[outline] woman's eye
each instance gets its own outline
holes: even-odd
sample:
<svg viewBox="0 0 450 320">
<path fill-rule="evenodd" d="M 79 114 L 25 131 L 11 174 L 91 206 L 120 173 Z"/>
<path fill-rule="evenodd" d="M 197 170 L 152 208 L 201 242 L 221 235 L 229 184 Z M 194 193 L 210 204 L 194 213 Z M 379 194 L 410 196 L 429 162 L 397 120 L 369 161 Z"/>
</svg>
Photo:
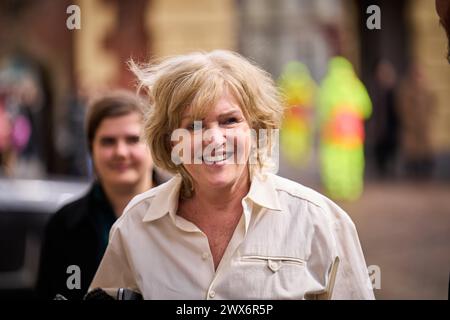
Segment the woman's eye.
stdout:
<svg viewBox="0 0 450 320">
<path fill-rule="evenodd" d="M 236 117 L 232 117 L 227 119 L 226 119 L 224 123 L 227 124 L 233 124 L 239 121 L 238 120 Z"/>
<path fill-rule="evenodd" d="M 128 144 L 135 144 L 139 143 L 139 136 L 130 136 L 132 137 L 127 137 L 127 139 L 126 139 Z"/>
<path fill-rule="evenodd" d="M 104 138 L 100 139 L 100 144 L 103 146 L 111 146 L 115 144 L 115 139 L 111 138 Z"/>
</svg>

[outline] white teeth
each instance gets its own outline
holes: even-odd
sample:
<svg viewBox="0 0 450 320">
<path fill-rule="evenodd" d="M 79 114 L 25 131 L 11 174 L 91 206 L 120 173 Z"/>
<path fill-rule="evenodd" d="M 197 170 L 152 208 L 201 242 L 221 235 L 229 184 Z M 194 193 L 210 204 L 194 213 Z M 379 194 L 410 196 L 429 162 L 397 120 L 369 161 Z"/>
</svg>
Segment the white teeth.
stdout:
<svg viewBox="0 0 450 320">
<path fill-rule="evenodd" d="M 215 156 L 209 157 L 204 157 L 205 160 L 209 162 L 217 162 L 222 161 L 226 158 L 225 157 L 224 155 L 219 155 Z"/>
<path fill-rule="evenodd" d="M 204 156 L 203 159 L 208 162 L 219 162 L 224 160 L 230 157 L 232 155 L 227 153 L 228 154 L 222 154 L 214 156 Z"/>
</svg>

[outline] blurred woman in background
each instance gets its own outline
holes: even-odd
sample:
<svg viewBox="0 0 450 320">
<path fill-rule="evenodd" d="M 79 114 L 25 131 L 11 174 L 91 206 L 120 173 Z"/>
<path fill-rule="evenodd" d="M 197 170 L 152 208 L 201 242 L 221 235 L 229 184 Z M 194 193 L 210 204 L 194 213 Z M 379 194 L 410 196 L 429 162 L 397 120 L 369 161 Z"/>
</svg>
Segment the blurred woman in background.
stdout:
<svg viewBox="0 0 450 320">
<path fill-rule="evenodd" d="M 86 125 L 88 145 L 97 177 L 90 190 L 85 196 L 63 207 L 51 218 L 46 230 L 41 257 L 39 277 L 37 287 L 39 298 L 54 298 L 57 293 L 69 299 L 80 299 L 84 296 L 105 251 L 111 226 L 122 213 L 126 205 L 134 196 L 147 190 L 157 183 L 153 174 L 153 164 L 148 147 L 140 138 L 142 132 L 143 112 L 146 103 L 135 95 L 125 91 L 117 91 L 93 102 L 88 111 Z"/>
</svg>

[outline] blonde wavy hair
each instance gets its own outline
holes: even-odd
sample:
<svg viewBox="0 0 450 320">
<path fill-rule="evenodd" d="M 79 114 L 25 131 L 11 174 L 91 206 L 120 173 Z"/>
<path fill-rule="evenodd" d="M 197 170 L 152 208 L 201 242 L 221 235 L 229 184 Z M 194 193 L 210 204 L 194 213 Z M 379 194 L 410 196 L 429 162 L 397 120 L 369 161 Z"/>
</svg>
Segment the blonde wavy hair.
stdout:
<svg viewBox="0 0 450 320">
<path fill-rule="evenodd" d="M 175 165 L 171 158 L 172 145 L 170 139 L 172 131 L 180 127 L 183 111 L 190 106 L 195 119 L 202 119 L 226 92 L 230 93 L 237 101 L 250 127 L 258 133 L 260 129 L 270 130 L 279 128 L 282 120 L 283 109 L 279 94 L 271 75 L 237 53 L 223 50 L 216 50 L 211 52 L 196 52 L 184 55 L 174 56 L 140 65 L 130 60 L 129 67 L 138 79 L 138 91 L 144 89 L 148 95 L 151 108 L 146 114 L 144 126 L 144 137 L 150 148 L 155 165 L 160 167 L 172 173 L 180 173 L 183 179 L 182 195 L 187 198 L 191 197 L 194 193 L 192 177 L 182 165 Z M 252 176 L 256 169 L 262 170 L 265 166 L 267 148 L 260 148 L 256 145 L 257 155 L 257 161 L 256 168 L 249 168 Z M 269 151 L 273 141 L 268 141 Z"/>
</svg>

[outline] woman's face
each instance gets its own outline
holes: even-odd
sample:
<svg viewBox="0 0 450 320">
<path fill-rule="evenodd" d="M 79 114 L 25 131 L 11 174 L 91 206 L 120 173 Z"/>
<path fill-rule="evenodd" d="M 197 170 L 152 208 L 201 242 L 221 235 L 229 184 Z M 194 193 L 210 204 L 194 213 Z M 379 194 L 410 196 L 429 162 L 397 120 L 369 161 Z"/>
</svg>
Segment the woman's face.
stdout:
<svg viewBox="0 0 450 320">
<path fill-rule="evenodd" d="M 102 120 L 95 134 L 92 147 L 94 165 L 98 176 L 103 185 L 113 188 L 127 188 L 134 187 L 148 179 L 152 166 L 152 161 L 148 147 L 139 139 L 142 128 L 142 120 L 139 114 L 135 113 L 131 113 L 122 116 L 106 118 Z"/>
<path fill-rule="evenodd" d="M 251 132 L 250 127 L 243 114 L 241 109 L 233 97 L 227 94 L 222 97 L 211 109 L 204 119 L 194 122 L 192 117 L 190 108 L 186 109 L 182 116 L 181 128 L 186 130 L 188 134 L 186 141 L 180 142 L 184 148 L 190 148 L 190 155 L 187 159 L 191 161 L 183 161 L 183 166 L 193 178 L 194 184 L 205 189 L 231 187 L 238 182 L 248 178 L 248 168 L 247 164 L 250 152 L 251 140 Z"/>
</svg>

